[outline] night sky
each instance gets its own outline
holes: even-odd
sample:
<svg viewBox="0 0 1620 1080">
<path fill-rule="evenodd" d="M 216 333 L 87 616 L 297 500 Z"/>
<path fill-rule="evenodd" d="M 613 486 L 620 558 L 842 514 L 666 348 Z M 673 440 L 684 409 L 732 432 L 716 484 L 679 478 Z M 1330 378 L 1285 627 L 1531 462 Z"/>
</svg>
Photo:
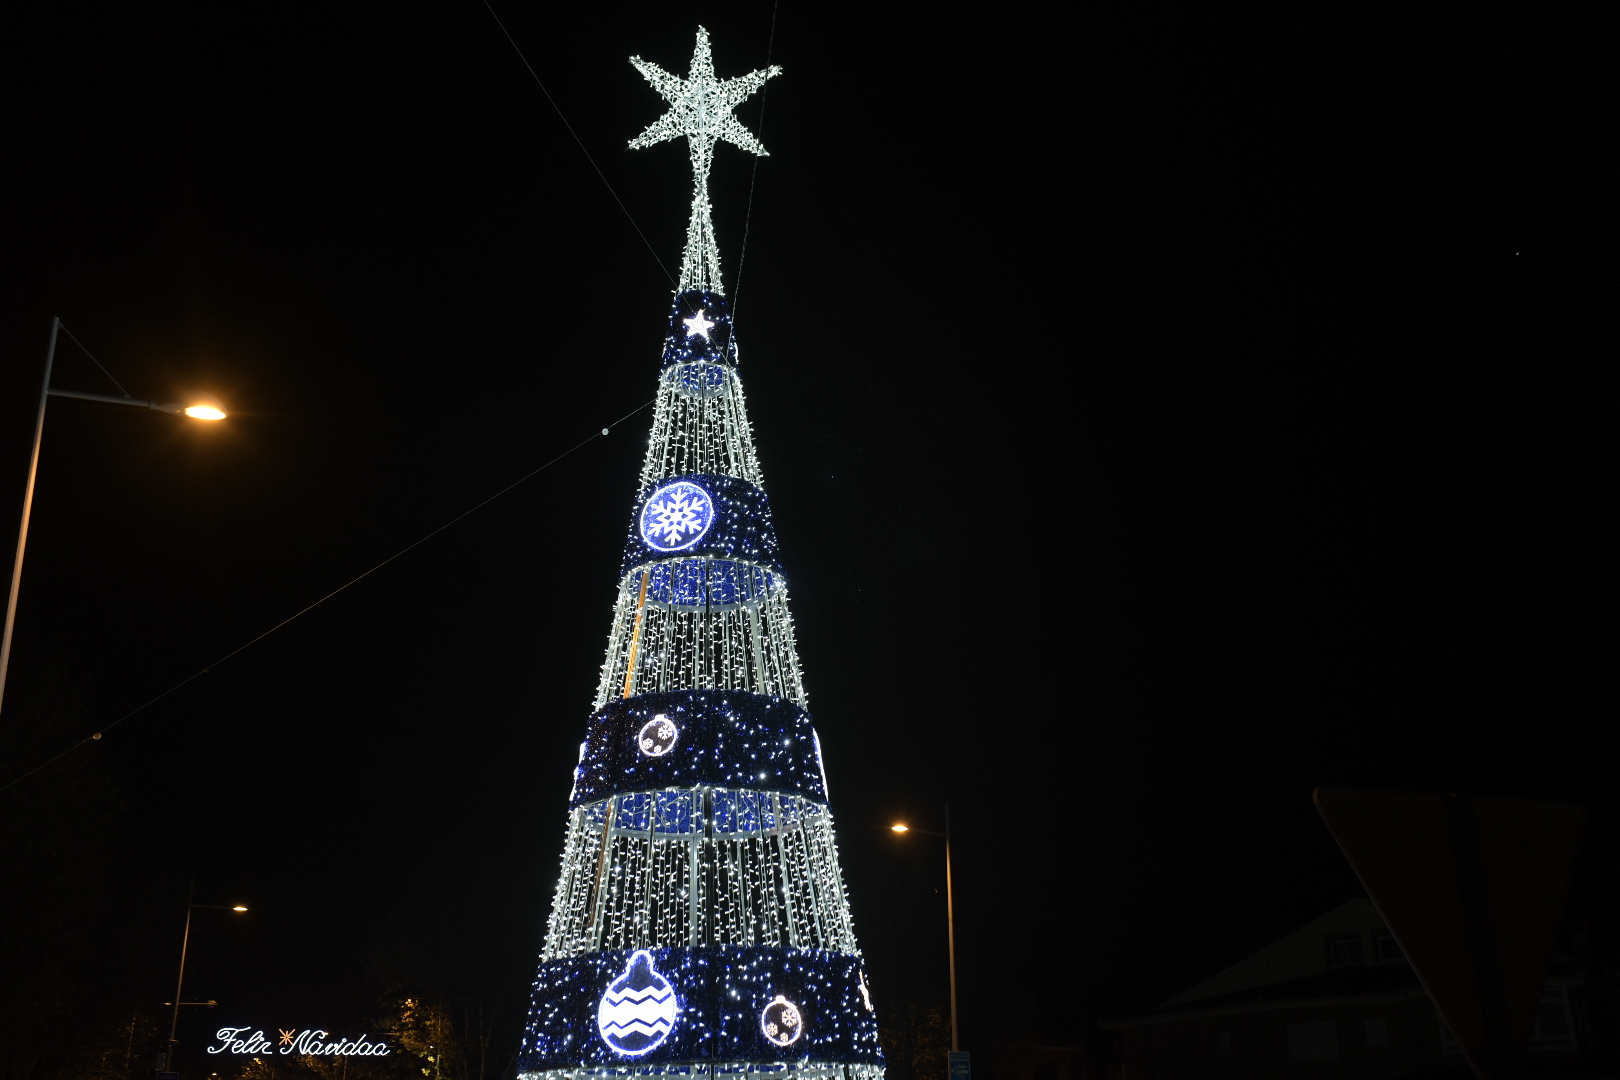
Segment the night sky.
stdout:
<svg viewBox="0 0 1620 1080">
<path fill-rule="evenodd" d="M 685 144 L 624 148 L 666 106 L 625 61 L 635 53 L 683 75 L 701 22 L 723 78 L 777 62 L 786 72 L 737 111 L 772 156 L 718 147 L 711 191 L 766 488 L 772 499 L 855 919 L 879 1006 L 945 1003 L 944 855 L 936 839 L 888 833 L 892 820 L 954 828 L 963 1046 L 978 1052 L 1020 1024 L 1047 1043 L 1075 1040 L 1087 1022 L 1144 1011 L 1359 891 L 1309 796 L 1322 783 L 1575 800 L 1593 816 L 1572 914 L 1604 924 L 1619 895 L 1612 725 L 1610 398 L 1600 378 L 1614 310 L 1609 121 L 1597 119 L 1607 26 L 1479 12 L 1423 23 L 1391 15 L 999 7 L 956 11 L 864 5 L 495 5 L 598 172 L 479 0 L 437 4 L 27 5 L 3 15 L 5 276 L 0 293 L 0 528 L 16 522 L 51 316 L 63 322 L 138 399 L 210 390 L 232 413 L 217 426 L 57 397 L 50 405 L 0 742 L 0 784 L 75 744 L 572 447 L 561 461 L 200 678 L 1 794 L 11 935 L 61 943 L 83 972 L 123 972 L 124 1012 L 169 1000 L 189 879 L 203 902 L 250 904 L 251 913 L 198 912 L 186 993 L 222 1002 L 181 1022 L 192 1053 L 216 1023 L 340 1027 L 368 1022 L 390 971 L 488 1008 L 505 1055 L 516 1038 L 558 868 L 572 768 L 598 677 L 689 202 Z M 118 392 L 65 337 L 54 385 Z M 102 1016 L 69 993 L 37 1015 L 62 1036 Z"/>
</svg>

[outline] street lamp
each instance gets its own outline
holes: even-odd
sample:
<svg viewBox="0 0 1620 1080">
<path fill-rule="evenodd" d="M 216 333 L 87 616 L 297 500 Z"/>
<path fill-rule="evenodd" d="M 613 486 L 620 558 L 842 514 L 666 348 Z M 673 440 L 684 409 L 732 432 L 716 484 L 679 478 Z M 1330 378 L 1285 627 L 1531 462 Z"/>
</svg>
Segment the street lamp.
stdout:
<svg viewBox="0 0 1620 1080">
<path fill-rule="evenodd" d="M 54 389 L 50 385 L 58 334 L 63 327 L 59 317 L 53 319 L 26 487 L 9 597 L 0 649 L 0 704 L 3 704 L 24 555 L 41 446 L 43 426 L 49 396 L 56 396 L 134 406 L 209 421 L 224 420 L 226 413 L 218 399 L 206 394 L 192 394 L 184 402 L 163 404 L 134 399 L 126 394 L 122 397 Z"/>
<path fill-rule="evenodd" d="M 170 1033 L 164 1071 L 172 1071 L 174 1062 L 174 1054 L 177 1043 L 177 1024 L 181 1004 L 206 1004 L 212 1008 L 215 1002 L 201 1003 L 184 1003 L 182 999 L 183 978 L 189 940 L 189 931 L 192 911 L 199 908 L 221 910 L 228 910 L 239 913 L 249 911 L 245 905 L 220 905 L 200 904 L 194 903 L 195 881 L 193 878 L 188 894 L 187 914 L 183 936 L 179 970 L 176 991 L 174 998 Z"/>
<path fill-rule="evenodd" d="M 890 830 L 900 835 L 915 832 L 944 838 L 945 843 L 945 860 L 949 961 L 951 1050 L 954 1054 L 960 1050 L 957 1017 L 956 969 L 954 947 L 954 914 L 951 878 L 949 813 L 947 803 L 944 808 L 945 831 L 941 833 L 913 828 L 903 823 L 895 823 Z"/>
</svg>

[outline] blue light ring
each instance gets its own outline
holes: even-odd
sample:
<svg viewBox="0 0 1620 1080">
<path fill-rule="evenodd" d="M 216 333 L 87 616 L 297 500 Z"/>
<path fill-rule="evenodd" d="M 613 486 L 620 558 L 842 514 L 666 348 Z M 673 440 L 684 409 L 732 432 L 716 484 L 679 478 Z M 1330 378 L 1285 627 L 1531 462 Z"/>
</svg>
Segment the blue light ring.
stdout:
<svg viewBox="0 0 1620 1080">
<path fill-rule="evenodd" d="M 582 806 L 587 824 L 600 832 L 611 807 L 614 820 L 607 834 L 658 838 L 684 838 L 700 833 L 722 839 L 749 839 L 775 834 L 783 826 L 800 826 L 828 814 L 827 805 L 794 793 L 703 786 L 617 793 Z"/>
<path fill-rule="evenodd" d="M 683 396 L 705 400 L 714 400 L 730 396 L 734 389 L 733 383 L 738 379 L 731 363 L 724 363 L 710 359 L 668 362 L 661 372 L 661 380 L 671 386 Z"/>
<path fill-rule="evenodd" d="M 621 579 L 621 588 L 640 603 L 640 577 L 645 570 L 649 577 L 645 606 L 661 610 L 731 610 L 737 608 L 756 608 L 785 588 L 785 581 L 779 569 L 769 565 L 742 559 L 726 559 L 681 552 L 654 558 L 628 568 Z"/>
</svg>

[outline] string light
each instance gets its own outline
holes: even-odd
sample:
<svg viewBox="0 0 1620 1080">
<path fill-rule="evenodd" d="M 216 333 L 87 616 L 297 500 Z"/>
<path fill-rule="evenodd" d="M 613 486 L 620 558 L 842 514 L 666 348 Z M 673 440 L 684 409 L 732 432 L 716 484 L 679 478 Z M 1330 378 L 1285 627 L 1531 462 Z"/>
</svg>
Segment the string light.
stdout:
<svg viewBox="0 0 1620 1080">
<path fill-rule="evenodd" d="M 542 958 L 548 960 L 605 949 L 634 949 L 668 945 L 775 945 L 818 948 L 859 956 L 839 868 L 831 815 L 823 804 L 801 797 L 741 788 L 702 788 L 632 792 L 580 806 L 571 815 Z"/>
<path fill-rule="evenodd" d="M 686 136 L 693 170 L 693 201 L 680 284 L 669 313 L 648 451 L 641 471 L 599 685 L 570 793 L 567 832 L 518 1064 L 520 1080 L 752 1080 L 884 1080 L 876 1018 L 841 874 L 820 741 L 808 709 L 777 541 L 746 411 L 728 299 L 723 295 L 706 185 L 715 141 L 726 140 L 759 155 L 765 151 L 730 113 L 779 68 L 721 81 L 714 74 L 707 33 L 700 27 L 689 76 L 684 80 L 636 57 L 631 61 L 672 106 L 631 147 Z"/>
</svg>

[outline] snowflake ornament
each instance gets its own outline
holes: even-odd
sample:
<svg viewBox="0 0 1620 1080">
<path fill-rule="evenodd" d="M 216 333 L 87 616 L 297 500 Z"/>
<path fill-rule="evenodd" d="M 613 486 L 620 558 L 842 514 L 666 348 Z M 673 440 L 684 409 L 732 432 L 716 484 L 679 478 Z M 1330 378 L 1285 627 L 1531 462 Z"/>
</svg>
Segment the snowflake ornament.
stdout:
<svg viewBox="0 0 1620 1080">
<path fill-rule="evenodd" d="M 761 1017 L 761 1031 L 770 1042 L 779 1047 L 786 1047 L 797 1041 L 804 1031 L 801 1016 L 795 1004 L 778 993 L 765 1009 Z"/>
<path fill-rule="evenodd" d="M 704 489 L 689 481 L 674 481 L 656 490 L 648 499 L 641 514 L 640 529 L 643 540 L 657 552 L 670 552 L 684 550 L 693 546 L 706 534 L 714 519 L 713 501 Z"/>
<path fill-rule="evenodd" d="M 678 728 L 663 714 L 659 714 L 642 726 L 638 735 L 638 747 L 643 754 L 649 757 L 662 757 L 674 747 L 678 734 Z"/>
</svg>

